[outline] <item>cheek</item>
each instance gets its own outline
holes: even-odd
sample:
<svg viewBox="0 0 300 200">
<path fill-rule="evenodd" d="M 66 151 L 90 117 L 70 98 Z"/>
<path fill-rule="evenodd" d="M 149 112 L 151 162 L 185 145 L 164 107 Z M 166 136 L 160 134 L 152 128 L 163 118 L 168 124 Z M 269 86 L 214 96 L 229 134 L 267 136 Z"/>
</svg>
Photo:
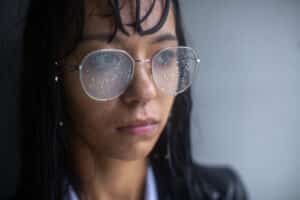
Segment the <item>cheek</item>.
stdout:
<svg viewBox="0 0 300 200">
<path fill-rule="evenodd" d="M 81 87 L 80 82 L 75 72 L 74 74 L 66 75 L 64 81 L 65 96 L 67 105 L 67 110 L 71 119 L 70 125 L 71 135 L 79 135 L 80 140 L 85 143 L 83 144 L 98 155 L 104 155 L 121 159 L 132 159 L 141 158 L 147 156 L 157 141 L 163 130 L 167 121 L 174 99 L 173 97 L 162 95 L 148 102 L 145 106 L 145 108 L 148 112 L 160 117 L 161 123 L 159 127 L 155 131 L 153 136 L 142 139 L 138 139 L 132 136 L 116 134 L 115 129 L 118 124 L 132 116 L 134 110 L 122 103 L 120 99 L 104 102 L 98 102 L 91 99 L 85 94 Z"/>
<path fill-rule="evenodd" d="M 161 96 L 159 103 L 160 101 L 158 108 L 159 106 L 160 111 L 159 112 L 161 115 L 161 121 L 162 119 L 161 128 L 161 132 L 165 126 L 167 122 L 173 105 L 174 101 L 175 98 L 171 96 L 167 96 L 164 94 L 162 94 L 162 98 Z"/>
<path fill-rule="evenodd" d="M 69 73 L 64 76 L 64 91 L 66 102 L 67 110 L 68 114 L 72 121 L 72 125 L 76 128 L 83 129 L 91 128 L 93 124 L 97 124 L 102 129 L 105 124 L 109 123 L 109 119 L 111 119 L 110 114 L 114 107 L 114 101 L 104 103 L 95 101 L 88 97 L 84 92 L 82 88 L 78 77 L 78 73 Z"/>
<path fill-rule="evenodd" d="M 82 148 L 87 148 L 94 152 L 98 155 L 109 152 L 107 145 L 111 144 L 115 141 L 112 137 L 114 121 L 116 121 L 115 117 L 113 117 L 118 115 L 113 114 L 114 108 L 114 103 L 105 103 L 97 102 L 91 99 L 83 93 L 79 92 L 81 90 L 76 90 L 66 87 L 67 107 L 68 105 L 67 111 L 71 119 L 67 124 L 70 134 L 74 141 L 80 142 Z"/>
</svg>

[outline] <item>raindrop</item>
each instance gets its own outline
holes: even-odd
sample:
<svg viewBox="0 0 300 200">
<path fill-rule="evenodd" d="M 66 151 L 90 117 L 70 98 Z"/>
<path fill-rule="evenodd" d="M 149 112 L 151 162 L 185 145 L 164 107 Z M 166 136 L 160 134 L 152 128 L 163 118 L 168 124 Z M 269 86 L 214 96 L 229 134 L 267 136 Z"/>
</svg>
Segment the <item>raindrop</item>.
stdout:
<svg viewBox="0 0 300 200">
<path fill-rule="evenodd" d="M 162 75 L 163 80 L 168 80 L 168 76 L 165 74 Z"/>
</svg>

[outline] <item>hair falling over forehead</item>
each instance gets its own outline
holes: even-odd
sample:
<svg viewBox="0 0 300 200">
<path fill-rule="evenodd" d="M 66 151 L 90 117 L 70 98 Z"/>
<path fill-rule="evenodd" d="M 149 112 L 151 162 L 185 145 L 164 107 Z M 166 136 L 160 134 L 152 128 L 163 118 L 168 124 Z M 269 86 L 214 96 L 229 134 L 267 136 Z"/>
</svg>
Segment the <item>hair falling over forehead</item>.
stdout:
<svg viewBox="0 0 300 200">
<path fill-rule="evenodd" d="M 171 0 L 152 0 L 149 7 L 146 12 L 142 17 L 141 14 L 141 10 L 143 1 L 145 2 L 150 0 L 133 0 L 131 1 L 135 1 L 135 21 L 128 23 L 124 24 L 121 15 L 121 11 L 124 7 L 124 5 L 128 3 L 131 0 L 107 0 L 108 4 L 111 8 L 111 12 L 110 14 L 106 14 L 103 16 L 112 16 L 114 20 L 114 24 L 115 24 L 114 30 L 108 42 L 112 41 L 118 30 L 119 30 L 125 34 L 128 35 L 130 34 L 126 31 L 126 26 L 132 27 L 135 31 L 136 32 L 141 35 L 145 35 L 152 34 L 156 32 L 163 26 L 167 19 L 170 9 Z M 156 4 L 157 4 L 160 3 L 163 5 L 161 16 L 157 23 L 153 26 L 148 29 L 143 30 L 142 23 L 146 20 L 147 20 L 150 15 L 152 12 Z"/>
</svg>

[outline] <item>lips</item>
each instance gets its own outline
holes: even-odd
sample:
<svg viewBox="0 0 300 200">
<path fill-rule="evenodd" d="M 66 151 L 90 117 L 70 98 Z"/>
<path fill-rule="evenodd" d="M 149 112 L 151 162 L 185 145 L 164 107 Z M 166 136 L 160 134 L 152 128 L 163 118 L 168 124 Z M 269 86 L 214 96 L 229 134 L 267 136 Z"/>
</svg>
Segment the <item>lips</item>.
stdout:
<svg viewBox="0 0 300 200">
<path fill-rule="evenodd" d="M 135 120 L 127 123 L 117 128 L 118 131 L 121 132 L 125 132 L 138 135 L 149 134 L 158 126 L 158 120 L 152 119 L 148 118 L 150 119 L 142 120 Z"/>
<path fill-rule="evenodd" d="M 153 119 L 149 119 L 145 120 L 136 120 L 132 122 L 130 122 L 123 126 L 119 127 L 120 128 L 131 127 L 146 126 L 144 125 L 154 124 L 158 123 L 158 121 Z"/>
</svg>

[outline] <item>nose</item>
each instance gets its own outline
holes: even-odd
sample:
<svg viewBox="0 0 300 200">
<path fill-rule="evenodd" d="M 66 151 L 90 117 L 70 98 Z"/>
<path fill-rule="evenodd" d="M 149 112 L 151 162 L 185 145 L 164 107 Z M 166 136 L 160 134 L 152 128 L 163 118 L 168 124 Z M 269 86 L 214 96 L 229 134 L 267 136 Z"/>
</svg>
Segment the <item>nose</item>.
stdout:
<svg viewBox="0 0 300 200">
<path fill-rule="evenodd" d="M 139 62 L 139 61 L 135 63 L 134 74 L 133 78 L 129 86 L 125 92 L 121 97 L 125 103 L 130 104 L 136 103 L 140 104 L 144 104 L 151 100 L 157 96 L 157 89 L 152 77 L 151 70 L 151 62 Z"/>
</svg>

